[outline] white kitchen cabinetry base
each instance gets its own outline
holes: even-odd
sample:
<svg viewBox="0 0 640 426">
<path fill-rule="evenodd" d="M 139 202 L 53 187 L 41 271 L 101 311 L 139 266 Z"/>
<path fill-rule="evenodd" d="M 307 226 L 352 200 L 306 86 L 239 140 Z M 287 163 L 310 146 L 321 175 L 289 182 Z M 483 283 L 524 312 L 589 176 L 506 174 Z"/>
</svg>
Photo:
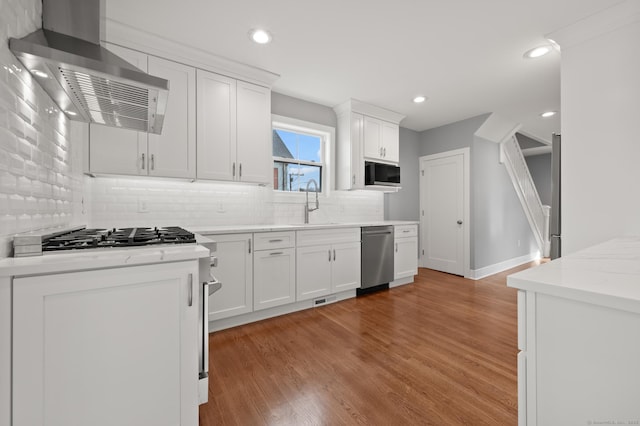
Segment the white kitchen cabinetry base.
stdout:
<svg viewBox="0 0 640 426">
<path fill-rule="evenodd" d="M 198 261 L 190 261 L 95 271 L 15 278 L 13 284 L 13 425 L 113 425 L 117 424 L 160 425 L 196 425 L 198 421 L 198 361 L 196 356 L 198 341 L 198 292 L 193 287 L 198 276 Z"/>
<path fill-rule="evenodd" d="M 320 307 L 329 304 L 356 297 L 356 289 L 317 298 L 311 299 L 274 307 L 248 313 L 227 318 L 211 321 L 209 323 L 209 331 L 212 332 L 255 322 L 270 318 L 316 307 Z"/>
</svg>

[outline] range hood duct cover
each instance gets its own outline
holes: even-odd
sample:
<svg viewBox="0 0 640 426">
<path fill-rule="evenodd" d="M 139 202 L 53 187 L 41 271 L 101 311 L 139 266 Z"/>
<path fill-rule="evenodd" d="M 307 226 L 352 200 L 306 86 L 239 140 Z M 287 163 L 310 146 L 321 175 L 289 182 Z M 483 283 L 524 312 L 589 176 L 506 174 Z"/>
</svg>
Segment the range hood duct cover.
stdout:
<svg viewBox="0 0 640 426">
<path fill-rule="evenodd" d="M 29 72 L 42 71 L 47 77 L 34 75 L 34 79 L 41 85 L 59 107 L 70 119 L 160 134 L 167 104 L 169 85 L 167 80 L 149 75 L 99 45 L 101 34 L 101 14 L 104 4 L 102 0 L 43 0 L 43 28 L 20 39 L 10 38 L 9 48 Z"/>
</svg>

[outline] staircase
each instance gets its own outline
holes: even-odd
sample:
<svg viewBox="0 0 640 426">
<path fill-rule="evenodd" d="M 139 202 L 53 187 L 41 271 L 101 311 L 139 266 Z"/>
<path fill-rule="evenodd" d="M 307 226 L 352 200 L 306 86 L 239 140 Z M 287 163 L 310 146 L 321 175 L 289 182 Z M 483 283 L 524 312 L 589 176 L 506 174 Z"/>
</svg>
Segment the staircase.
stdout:
<svg viewBox="0 0 640 426">
<path fill-rule="evenodd" d="M 549 207 L 542 205 L 539 196 L 516 137 L 514 135 L 501 143 L 500 154 L 500 162 L 504 164 L 510 177 L 536 240 L 540 249 L 541 254 L 548 256 L 550 244 L 549 241 Z"/>
</svg>

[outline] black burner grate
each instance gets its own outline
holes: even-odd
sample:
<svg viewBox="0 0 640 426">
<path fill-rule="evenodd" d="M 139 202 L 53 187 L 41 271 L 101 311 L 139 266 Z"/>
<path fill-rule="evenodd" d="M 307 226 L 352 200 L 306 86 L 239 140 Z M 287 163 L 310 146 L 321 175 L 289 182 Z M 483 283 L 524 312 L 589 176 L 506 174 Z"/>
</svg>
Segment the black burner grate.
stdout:
<svg viewBox="0 0 640 426">
<path fill-rule="evenodd" d="M 42 247 L 43 251 L 57 251 L 81 249 L 142 246 L 162 244 L 178 244 L 195 243 L 196 241 L 194 234 L 179 227 L 157 227 L 153 228 L 139 227 L 141 228 L 99 229 L 83 229 L 74 231 L 64 234 L 55 236 L 43 241 Z"/>
</svg>

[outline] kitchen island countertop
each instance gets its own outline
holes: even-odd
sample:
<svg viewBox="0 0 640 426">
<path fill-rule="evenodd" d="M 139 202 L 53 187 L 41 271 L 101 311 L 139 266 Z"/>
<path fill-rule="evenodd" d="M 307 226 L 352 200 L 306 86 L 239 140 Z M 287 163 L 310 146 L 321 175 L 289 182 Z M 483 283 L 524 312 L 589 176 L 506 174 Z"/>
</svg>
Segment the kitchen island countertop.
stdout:
<svg viewBox="0 0 640 426">
<path fill-rule="evenodd" d="M 640 237 L 620 237 L 560 258 L 539 266 L 511 275 L 507 278 L 507 286 L 515 288 L 584 302 L 633 312 L 640 313 Z"/>
</svg>

